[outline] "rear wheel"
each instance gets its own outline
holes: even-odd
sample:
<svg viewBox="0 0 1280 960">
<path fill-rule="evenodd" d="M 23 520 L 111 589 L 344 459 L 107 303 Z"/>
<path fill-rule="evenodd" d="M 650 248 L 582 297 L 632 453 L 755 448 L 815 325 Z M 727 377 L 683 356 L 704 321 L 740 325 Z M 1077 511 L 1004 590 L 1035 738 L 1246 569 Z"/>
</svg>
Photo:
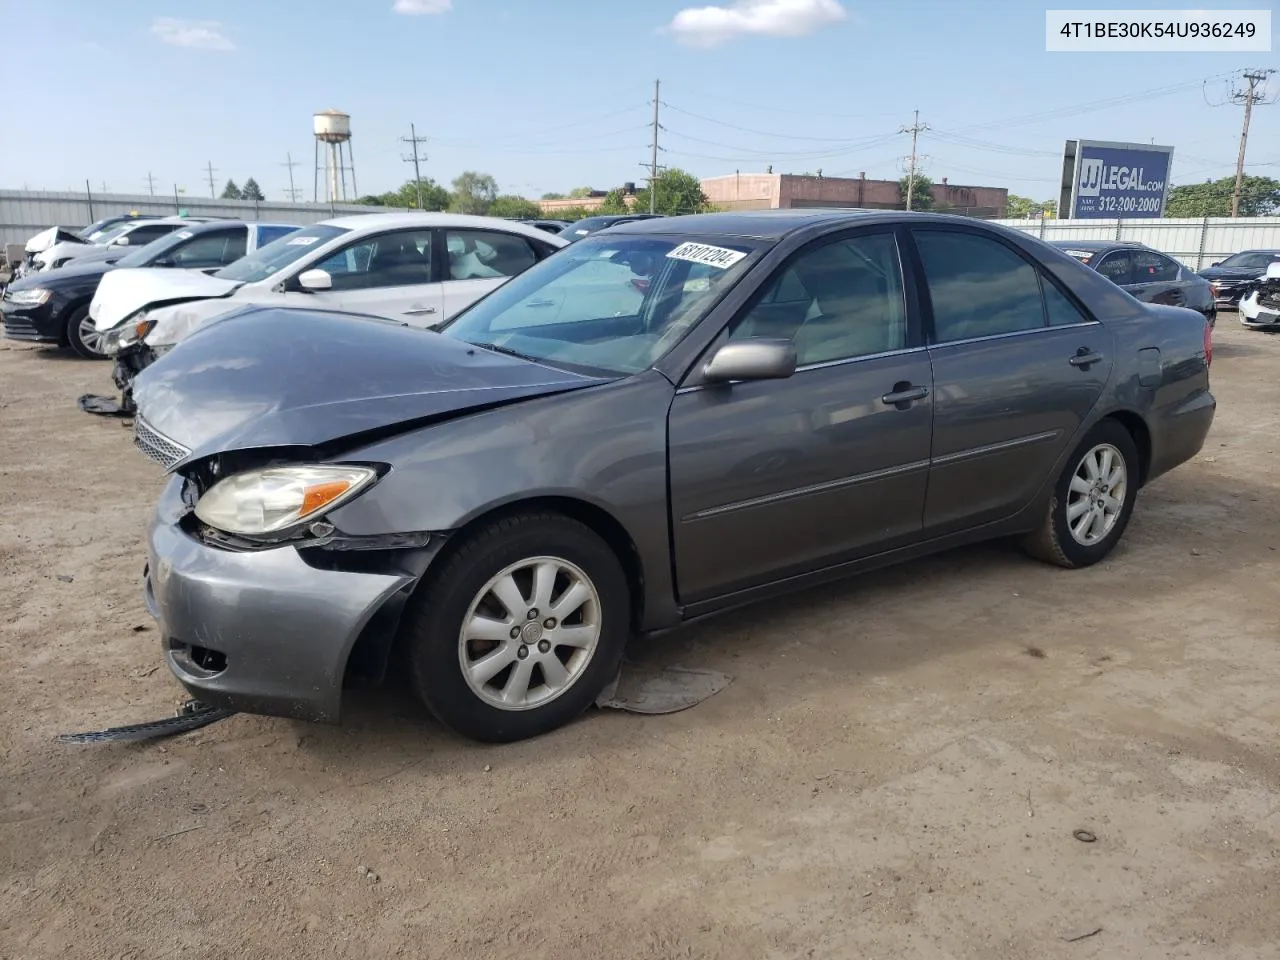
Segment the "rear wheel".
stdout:
<svg viewBox="0 0 1280 960">
<path fill-rule="evenodd" d="M 404 628 L 414 689 L 437 719 L 461 734 L 483 741 L 504 742 L 535 736 L 567 723 L 586 709 L 618 671 L 630 626 L 630 597 L 623 569 L 610 548 L 585 525 L 555 514 L 523 514 L 499 520 L 471 536 L 445 562 L 438 576 L 419 592 L 406 613 Z"/>
<path fill-rule="evenodd" d="M 66 338 L 69 346 L 80 356 L 87 359 L 107 359 L 102 347 L 104 335 L 96 329 L 89 315 L 89 308 L 87 304 L 81 306 L 70 312 L 66 325 Z"/>
<path fill-rule="evenodd" d="M 1138 488 L 1140 465 L 1137 447 L 1128 431 L 1115 420 L 1103 420 L 1093 428 L 1068 460 L 1057 482 L 1042 527 L 1024 541 L 1025 550 L 1039 559 L 1067 568 L 1088 566 L 1106 557 L 1122 536 L 1132 513 Z"/>
</svg>

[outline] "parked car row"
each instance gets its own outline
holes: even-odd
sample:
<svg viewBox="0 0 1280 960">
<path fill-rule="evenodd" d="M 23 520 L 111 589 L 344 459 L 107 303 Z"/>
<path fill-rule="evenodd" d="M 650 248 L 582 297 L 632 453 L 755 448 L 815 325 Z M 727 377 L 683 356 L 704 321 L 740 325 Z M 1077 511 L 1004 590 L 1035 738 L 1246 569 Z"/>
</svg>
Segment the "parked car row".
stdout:
<svg viewBox="0 0 1280 960">
<path fill-rule="evenodd" d="M 1033 556 L 1066 568 L 1100 562 L 1121 539 L 1142 486 L 1198 453 L 1213 419 L 1211 322 L 1189 278 L 1151 280 L 1188 306 L 1140 301 L 1079 255 L 990 223 L 932 214 L 799 210 L 634 219 L 567 240 L 525 223 L 439 214 L 363 215 L 295 229 L 211 274 L 151 263 L 103 270 L 88 315 L 134 406 L 134 443 L 170 475 L 149 529 L 144 599 L 160 625 L 162 656 L 173 675 L 199 701 L 240 711 L 337 721 L 345 680 L 403 670 L 426 707 L 446 725 L 477 740 L 506 741 L 541 734 L 578 716 L 617 674 L 628 639 L 787 590 L 990 537 L 1016 537 Z"/>
</svg>

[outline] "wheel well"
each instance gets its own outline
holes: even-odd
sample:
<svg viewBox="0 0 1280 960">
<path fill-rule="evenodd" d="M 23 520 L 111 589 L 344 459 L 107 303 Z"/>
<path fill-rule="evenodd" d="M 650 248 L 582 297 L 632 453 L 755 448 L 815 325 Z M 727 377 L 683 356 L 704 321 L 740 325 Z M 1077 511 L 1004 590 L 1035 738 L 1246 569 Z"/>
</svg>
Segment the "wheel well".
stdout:
<svg viewBox="0 0 1280 960">
<path fill-rule="evenodd" d="M 624 570 L 631 598 L 631 618 L 633 630 L 638 629 L 643 617 L 644 587 L 644 572 L 639 553 L 631 536 L 622 525 L 607 511 L 588 502 L 568 497 L 549 496 L 523 500 L 501 506 L 474 518 L 452 534 L 442 553 L 463 542 L 471 532 L 494 521 L 514 514 L 532 512 L 555 512 L 582 523 L 603 539 L 618 559 Z M 437 567 L 442 557 L 436 557 L 432 564 Z"/>
<path fill-rule="evenodd" d="M 1124 427 L 1133 439 L 1138 449 L 1140 461 L 1140 485 L 1145 482 L 1150 466 L 1152 453 L 1150 432 L 1144 420 L 1138 414 L 1128 411 L 1117 411 L 1108 415 L 1107 419 L 1114 420 Z"/>
<path fill-rule="evenodd" d="M 89 296 L 70 301 L 58 315 L 59 333 L 61 346 L 69 346 L 69 333 L 67 325 L 71 316 L 78 308 L 89 305 L 93 297 Z"/>
</svg>

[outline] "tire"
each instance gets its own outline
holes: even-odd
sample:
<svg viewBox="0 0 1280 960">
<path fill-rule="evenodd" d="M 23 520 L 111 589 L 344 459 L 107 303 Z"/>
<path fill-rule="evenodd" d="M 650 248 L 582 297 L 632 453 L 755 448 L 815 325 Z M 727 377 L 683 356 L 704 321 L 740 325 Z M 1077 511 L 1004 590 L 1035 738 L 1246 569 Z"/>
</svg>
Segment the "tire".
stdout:
<svg viewBox="0 0 1280 960">
<path fill-rule="evenodd" d="M 510 742 L 539 735 L 566 724 L 587 709 L 617 674 L 630 629 L 630 593 L 622 566 L 608 545 L 585 525 L 555 513 L 529 513 L 503 518 L 469 536 L 417 592 L 405 612 L 401 636 L 407 647 L 411 683 L 418 697 L 440 722 L 462 735 L 485 742 Z M 475 667 L 488 657 L 488 663 L 468 674 L 463 663 Z M 514 610 L 498 600 L 498 592 L 505 594 Z M 534 617 L 528 607 L 542 602 Z"/>
<path fill-rule="evenodd" d="M 103 360 L 107 359 L 106 355 L 93 344 L 100 341 L 100 334 L 96 337 L 88 333 L 86 326 L 89 308 L 87 303 L 71 311 L 66 322 L 65 333 L 68 344 L 75 353 L 84 359 Z"/>
<path fill-rule="evenodd" d="M 1024 550 L 1038 559 L 1066 568 L 1078 568 L 1091 565 L 1105 558 L 1120 540 L 1132 514 L 1140 480 L 1140 460 L 1136 444 L 1127 430 L 1117 421 L 1106 419 L 1096 425 L 1073 452 L 1057 481 L 1041 527 L 1023 541 Z M 1091 472 L 1106 464 L 1109 453 L 1113 483 L 1117 466 L 1122 470 L 1123 493 L 1117 510 L 1095 509 L 1099 497 L 1114 496 L 1114 486 L 1092 483 Z M 1071 489 L 1079 471 L 1078 489 Z M 1092 515 L 1096 519 L 1086 524 L 1085 515 Z M 1076 531 L 1086 526 L 1083 537 Z"/>
</svg>

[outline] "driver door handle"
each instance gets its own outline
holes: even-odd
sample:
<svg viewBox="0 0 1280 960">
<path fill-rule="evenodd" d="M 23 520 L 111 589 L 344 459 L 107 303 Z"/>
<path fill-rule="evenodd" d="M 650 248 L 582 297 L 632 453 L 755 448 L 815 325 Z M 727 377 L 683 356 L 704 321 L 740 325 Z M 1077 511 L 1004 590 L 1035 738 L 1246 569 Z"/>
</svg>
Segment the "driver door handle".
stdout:
<svg viewBox="0 0 1280 960">
<path fill-rule="evenodd" d="M 916 401 L 922 400 L 930 394 L 927 386 L 913 385 L 908 382 L 901 382 L 894 385 L 894 390 L 881 396 L 882 403 L 901 409 L 906 409 Z"/>
</svg>

